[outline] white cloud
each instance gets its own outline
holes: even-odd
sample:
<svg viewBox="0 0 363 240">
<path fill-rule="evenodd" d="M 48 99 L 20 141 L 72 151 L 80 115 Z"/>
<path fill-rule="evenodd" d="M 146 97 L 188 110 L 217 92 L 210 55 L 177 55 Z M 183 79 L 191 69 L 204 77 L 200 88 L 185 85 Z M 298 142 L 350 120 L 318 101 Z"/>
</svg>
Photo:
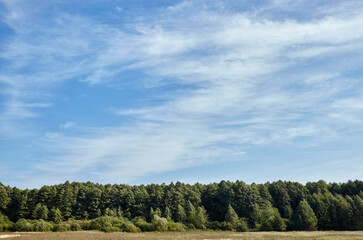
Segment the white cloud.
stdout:
<svg viewBox="0 0 363 240">
<path fill-rule="evenodd" d="M 18 112 L 12 116 L 19 118 L 33 116 L 28 102 L 44 97 L 54 85 L 78 79 L 95 86 L 113 81 L 134 81 L 117 76 L 128 70 L 141 71 L 148 76 L 145 81 L 133 83 L 139 87 L 180 84 L 180 90 L 159 96 L 164 102 L 155 107 L 136 109 L 112 109 L 117 114 L 134 116 L 138 124 L 111 128 L 107 126 L 93 129 L 85 129 L 70 122 L 60 125 L 61 128 L 71 128 L 79 131 L 77 136 L 65 136 L 61 134 L 47 134 L 43 142 L 50 152 L 49 157 L 37 168 L 58 175 L 67 171 L 67 177 L 75 177 L 85 172 L 97 179 L 106 172 L 112 182 L 127 181 L 147 174 L 156 173 L 218 161 L 244 159 L 244 155 L 236 154 L 245 151 L 246 146 L 273 144 L 292 144 L 296 139 L 309 138 L 303 145 L 318 145 L 326 141 L 331 141 L 347 134 L 342 128 L 362 128 L 357 111 L 361 109 L 361 93 L 354 90 L 361 87 L 360 80 L 344 77 L 346 69 L 344 65 L 338 66 L 342 57 L 358 58 L 353 53 L 362 52 L 363 28 L 363 16 L 360 12 L 350 16 L 341 11 L 316 19 L 300 22 L 295 19 L 273 20 L 251 13 L 222 13 L 190 1 L 162 10 L 163 14 L 127 25 L 134 31 L 126 31 L 82 16 L 59 15 L 48 27 L 39 23 L 39 30 L 26 29 L 20 24 L 26 20 L 33 20 L 34 13 L 28 13 L 17 3 L 4 1 L 9 10 L 4 20 L 17 33 L 1 56 L 14 64 L 1 75 L 0 79 L 7 87 L 4 94 L 10 96 L 5 105 L 11 106 L 12 101 L 25 103 L 13 108 Z M 12 74 L 18 70 L 31 66 L 35 68 L 28 74 Z M 35 38 L 29 38 L 29 34 L 34 34 Z M 9 114 L 2 110 L 2 116 Z M 276 6 L 282 1 L 275 1 Z M 200 11 L 192 11 L 200 7 Z"/>
<path fill-rule="evenodd" d="M 58 125 L 61 127 L 59 128 L 65 128 L 65 129 L 74 127 L 75 126 L 77 125 L 73 122 L 67 122 L 63 124 Z"/>
</svg>

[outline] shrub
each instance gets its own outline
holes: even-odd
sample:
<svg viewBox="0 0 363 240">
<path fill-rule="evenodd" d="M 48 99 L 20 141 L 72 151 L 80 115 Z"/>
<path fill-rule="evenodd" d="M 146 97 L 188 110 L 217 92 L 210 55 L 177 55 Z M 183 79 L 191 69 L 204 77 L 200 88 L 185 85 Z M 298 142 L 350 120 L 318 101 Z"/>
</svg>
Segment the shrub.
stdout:
<svg viewBox="0 0 363 240">
<path fill-rule="evenodd" d="M 71 232 L 72 231 L 78 231 L 82 230 L 80 225 L 76 222 L 72 222 L 70 225 Z"/>
<path fill-rule="evenodd" d="M 84 230 L 91 230 L 91 225 L 89 220 L 79 220 L 78 223 L 81 229 Z"/>
<path fill-rule="evenodd" d="M 117 217 L 113 217 L 112 219 L 111 217 L 111 223 L 113 227 L 116 227 L 120 229 L 117 231 L 121 231 L 119 230 L 123 227 L 122 226 L 125 222 L 126 221 L 122 218 Z"/>
<path fill-rule="evenodd" d="M 34 231 L 33 224 L 32 224 L 25 219 L 19 219 L 14 225 L 13 227 L 14 231 L 20 231 L 27 232 Z"/>
<path fill-rule="evenodd" d="M 181 232 L 185 231 L 185 227 L 184 224 L 180 223 L 176 223 L 170 220 L 168 222 L 168 231 L 172 231 Z"/>
<path fill-rule="evenodd" d="M 89 230 L 97 230 L 101 231 L 102 225 L 97 219 L 94 219 L 90 222 L 90 226 Z"/>
<path fill-rule="evenodd" d="M 234 229 L 234 227 L 232 223 L 228 222 L 224 222 L 226 221 L 222 222 L 221 221 L 220 228 L 221 230 L 228 231 L 233 231 Z"/>
<path fill-rule="evenodd" d="M 4 216 L 0 211 L 0 232 L 9 230 L 13 228 L 13 224 L 15 224 L 9 220 L 7 216 Z"/>
<path fill-rule="evenodd" d="M 196 229 L 194 224 L 191 223 L 188 225 L 188 229 L 193 230 L 195 230 Z"/>
<path fill-rule="evenodd" d="M 64 224 L 55 224 L 53 228 L 53 232 L 63 232 L 67 231 L 67 228 L 62 225 Z"/>
<path fill-rule="evenodd" d="M 247 222 L 245 220 L 241 219 L 238 223 L 236 227 L 236 231 L 239 232 L 245 232 L 249 231 Z"/>
<path fill-rule="evenodd" d="M 132 223 L 133 222 L 128 221 L 123 224 L 121 229 L 126 232 L 141 232 L 141 230 Z"/>
<path fill-rule="evenodd" d="M 146 220 L 140 217 L 133 219 L 133 221 L 135 226 L 136 226 L 141 229 L 141 231 L 145 232 L 149 232 L 154 230 L 154 228 L 152 224 L 145 221 Z"/>
<path fill-rule="evenodd" d="M 52 223 L 46 222 L 42 219 L 38 220 L 33 221 L 33 227 L 34 231 L 43 232 L 48 232 L 52 230 L 53 229 L 53 225 L 51 224 Z"/>
<path fill-rule="evenodd" d="M 107 233 L 114 232 L 119 232 L 120 230 L 120 228 L 116 227 L 111 227 L 113 226 L 109 227 L 104 227 L 103 231 Z"/>
<path fill-rule="evenodd" d="M 209 222 L 207 225 L 208 229 L 216 230 L 220 230 L 221 228 L 221 223 L 217 221 L 212 221 L 214 222 Z"/>
<path fill-rule="evenodd" d="M 54 225 L 53 230 L 55 232 L 60 232 L 71 231 L 71 226 L 70 224 L 66 222 L 64 222 Z"/>
<path fill-rule="evenodd" d="M 154 230 L 158 231 L 163 232 L 168 230 L 168 220 L 165 218 L 157 216 L 159 215 L 154 215 L 152 221 L 152 225 L 154 229 Z"/>
</svg>

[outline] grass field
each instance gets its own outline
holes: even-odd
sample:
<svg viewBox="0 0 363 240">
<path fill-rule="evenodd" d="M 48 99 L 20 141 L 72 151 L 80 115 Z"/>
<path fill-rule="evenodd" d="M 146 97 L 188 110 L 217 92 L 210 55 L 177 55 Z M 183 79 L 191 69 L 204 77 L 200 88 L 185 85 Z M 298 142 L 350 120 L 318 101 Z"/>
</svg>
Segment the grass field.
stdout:
<svg viewBox="0 0 363 240">
<path fill-rule="evenodd" d="M 117 240 L 126 239 L 135 240 L 139 239 L 144 240 L 161 240 L 165 239 L 186 240 L 210 240 L 214 239 L 225 240 L 241 239 L 250 240 L 260 240 L 264 239 L 271 240 L 280 240 L 278 239 L 287 240 L 289 239 L 294 240 L 312 239 L 321 240 L 331 240 L 335 239 L 342 240 L 363 240 L 363 231 L 351 232 L 337 232 L 333 231 L 329 232 L 256 232 L 243 233 L 223 232 L 194 232 L 160 233 L 114 233 L 88 232 L 82 232 L 48 233 L 0 233 L 0 239 L 7 239 L 14 240 L 18 239 L 25 240 L 63 240 L 67 239 L 76 240 Z"/>
</svg>

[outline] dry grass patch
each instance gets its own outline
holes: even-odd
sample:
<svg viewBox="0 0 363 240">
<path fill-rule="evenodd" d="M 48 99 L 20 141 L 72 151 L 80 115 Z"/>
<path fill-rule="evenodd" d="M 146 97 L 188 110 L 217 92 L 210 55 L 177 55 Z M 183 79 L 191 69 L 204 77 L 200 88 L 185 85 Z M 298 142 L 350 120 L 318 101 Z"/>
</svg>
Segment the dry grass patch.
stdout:
<svg viewBox="0 0 363 240">
<path fill-rule="evenodd" d="M 50 233 L 0 233 L 0 239 L 21 240 L 77 240 L 127 240 L 164 240 L 168 239 L 179 240 L 231 240 L 239 239 L 248 240 L 291 240 L 336 240 L 363 240 L 363 231 L 351 232 L 338 232 L 334 231 L 324 232 L 253 232 L 245 233 L 223 232 L 190 232 L 156 233 L 109 233 L 86 231 L 80 232 Z"/>
</svg>

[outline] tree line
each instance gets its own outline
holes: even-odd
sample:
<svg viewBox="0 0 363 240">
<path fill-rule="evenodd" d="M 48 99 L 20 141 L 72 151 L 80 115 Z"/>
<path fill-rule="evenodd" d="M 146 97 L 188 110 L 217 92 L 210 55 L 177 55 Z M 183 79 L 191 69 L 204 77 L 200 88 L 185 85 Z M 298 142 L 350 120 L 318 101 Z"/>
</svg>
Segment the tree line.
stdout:
<svg viewBox="0 0 363 240">
<path fill-rule="evenodd" d="M 343 183 L 309 182 L 304 185 L 297 182 L 284 181 L 268 182 L 264 184 L 247 184 L 241 181 L 232 182 L 223 180 L 219 183 L 189 185 L 180 182 L 167 184 L 156 184 L 132 186 L 122 184 L 118 185 L 72 182 L 51 186 L 44 186 L 39 189 L 28 189 L 22 190 L 15 187 L 6 186 L 0 183 L 0 231 L 61 231 L 84 230 L 121 231 L 135 232 L 142 231 L 183 231 L 191 229 L 241 231 L 255 230 L 264 231 L 306 230 L 363 230 L 363 181 L 356 180 Z"/>
</svg>

